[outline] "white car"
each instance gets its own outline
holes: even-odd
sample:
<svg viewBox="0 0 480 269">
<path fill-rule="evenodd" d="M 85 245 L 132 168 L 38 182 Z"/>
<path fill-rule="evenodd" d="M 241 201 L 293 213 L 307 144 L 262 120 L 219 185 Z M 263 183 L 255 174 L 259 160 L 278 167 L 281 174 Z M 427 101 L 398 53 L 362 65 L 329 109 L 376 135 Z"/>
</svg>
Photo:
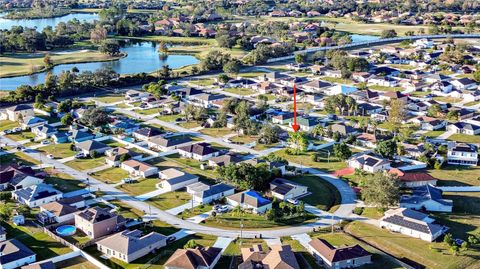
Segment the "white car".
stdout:
<svg viewBox="0 0 480 269">
<path fill-rule="evenodd" d="M 11 130 L 14 132 L 19 132 L 23 130 L 19 127 L 16 127 Z"/>
<path fill-rule="evenodd" d="M 74 158 L 84 158 L 85 156 L 85 154 L 81 153 L 79 153 L 75 155 Z"/>
<path fill-rule="evenodd" d="M 52 154 L 48 154 L 47 157 L 47 158 L 52 159 L 54 159 L 54 156 Z"/>
<path fill-rule="evenodd" d="M 10 134 L 11 132 L 11 130 L 7 129 L 5 131 L 4 129 L 4 134 Z"/>
</svg>

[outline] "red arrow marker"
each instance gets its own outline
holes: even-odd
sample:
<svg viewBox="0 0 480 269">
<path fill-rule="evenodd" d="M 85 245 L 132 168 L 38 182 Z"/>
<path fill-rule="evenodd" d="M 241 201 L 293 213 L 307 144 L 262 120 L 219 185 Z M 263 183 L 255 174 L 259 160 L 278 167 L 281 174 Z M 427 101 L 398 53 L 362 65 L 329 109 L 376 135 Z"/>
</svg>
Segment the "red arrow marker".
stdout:
<svg viewBox="0 0 480 269">
<path fill-rule="evenodd" d="M 296 84 L 294 84 L 293 89 L 293 95 L 294 101 L 293 105 L 294 115 L 294 122 L 292 126 L 294 132 L 296 132 L 298 131 L 300 126 L 297 124 L 296 109 Z"/>
</svg>

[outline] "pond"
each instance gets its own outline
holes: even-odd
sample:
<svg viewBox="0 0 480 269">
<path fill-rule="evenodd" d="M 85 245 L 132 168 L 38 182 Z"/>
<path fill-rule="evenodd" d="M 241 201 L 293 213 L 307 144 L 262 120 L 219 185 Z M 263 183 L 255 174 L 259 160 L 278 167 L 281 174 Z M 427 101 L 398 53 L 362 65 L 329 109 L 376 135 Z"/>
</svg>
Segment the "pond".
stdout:
<svg viewBox="0 0 480 269">
<path fill-rule="evenodd" d="M 190 55 L 169 55 L 165 58 L 160 57 L 157 51 L 157 44 L 153 42 L 141 42 L 137 43 L 127 43 L 122 45 L 121 52 L 127 53 L 128 56 L 116 61 L 102 62 L 95 62 L 71 64 L 63 64 L 54 67 L 49 71 L 56 75 L 64 71 L 70 70 L 76 66 L 80 71 L 93 71 L 102 68 L 111 68 L 115 71 L 120 74 L 149 73 L 159 69 L 164 65 L 168 65 L 172 69 L 199 63 L 198 59 Z M 36 85 L 44 82 L 47 72 L 42 72 L 30 75 L 5 78 L 0 78 L 0 90 L 14 90 L 21 85 Z"/>
<path fill-rule="evenodd" d="M 82 22 L 82 21 L 86 21 L 90 22 L 98 19 L 98 14 L 94 13 L 73 13 L 60 17 L 51 18 L 33 19 L 21 19 L 15 20 L 2 18 L 7 14 L 4 12 L 0 14 L 0 29 L 9 29 L 13 26 L 19 26 L 31 28 L 36 28 L 40 33 L 45 27 L 50 26 L 53 28 L 60 22 L 67 22 L 73 19 L 77 19 Z"/>
</svg>

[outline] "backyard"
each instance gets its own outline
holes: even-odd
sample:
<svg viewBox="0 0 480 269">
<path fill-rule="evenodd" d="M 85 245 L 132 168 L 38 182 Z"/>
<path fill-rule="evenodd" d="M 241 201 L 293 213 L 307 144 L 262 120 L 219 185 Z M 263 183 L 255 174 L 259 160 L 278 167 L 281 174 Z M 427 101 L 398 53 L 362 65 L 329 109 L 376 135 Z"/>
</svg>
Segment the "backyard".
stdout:
<svg viewBox="0 0 480 269">
<path fill-rule="evenodd" d="M 48 168 L 44 170 L 48 173 L 48 175 L 45 179 L 45 183 L 53 185 L 55 188 L 63 192 L 68 192 L 75 191 L 80 189 L 84 189 L 87 185 L 80 180 L 76 179 L 70 175 L 65 173 L 59 172 L 55 169 L 52 168 Z"/>
<path fill-rule="evenodd" d="M 341 197 L 339 192 L 333 185 L 317 176 L 311 175 L 297 175 L 299 176 L 285 177 L 288 179 L 308 187 L 308 191 L 312 194 L 300 199 L 305 202 L 322 210 L 328 211 L 331 209 L 335 209 L 339 205 L 341 201 Z"/>
</svg>

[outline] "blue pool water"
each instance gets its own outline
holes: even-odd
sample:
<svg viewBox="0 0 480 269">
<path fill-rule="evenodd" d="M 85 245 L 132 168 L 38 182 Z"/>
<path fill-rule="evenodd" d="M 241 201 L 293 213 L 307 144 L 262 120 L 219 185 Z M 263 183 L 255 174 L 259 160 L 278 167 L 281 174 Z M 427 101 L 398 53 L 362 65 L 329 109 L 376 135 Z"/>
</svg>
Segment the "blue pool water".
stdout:
<svg viewBox="0 0 480 269">
<path fill-rule="evenodd" d="M 62 236 L 70 236 L 76 233 L 76 227 L 72 225 L 64 225 L 62 226 L 61 226 L 56 229 L 56 233 Z"/>
<path fill-rule="evenodd" d="M 131 137 L 127 137 L 123 139 L 123 141 L 130 142 L 130 143 L 134 143 L 135 141 L 135 139 Z"/>
</svg>

